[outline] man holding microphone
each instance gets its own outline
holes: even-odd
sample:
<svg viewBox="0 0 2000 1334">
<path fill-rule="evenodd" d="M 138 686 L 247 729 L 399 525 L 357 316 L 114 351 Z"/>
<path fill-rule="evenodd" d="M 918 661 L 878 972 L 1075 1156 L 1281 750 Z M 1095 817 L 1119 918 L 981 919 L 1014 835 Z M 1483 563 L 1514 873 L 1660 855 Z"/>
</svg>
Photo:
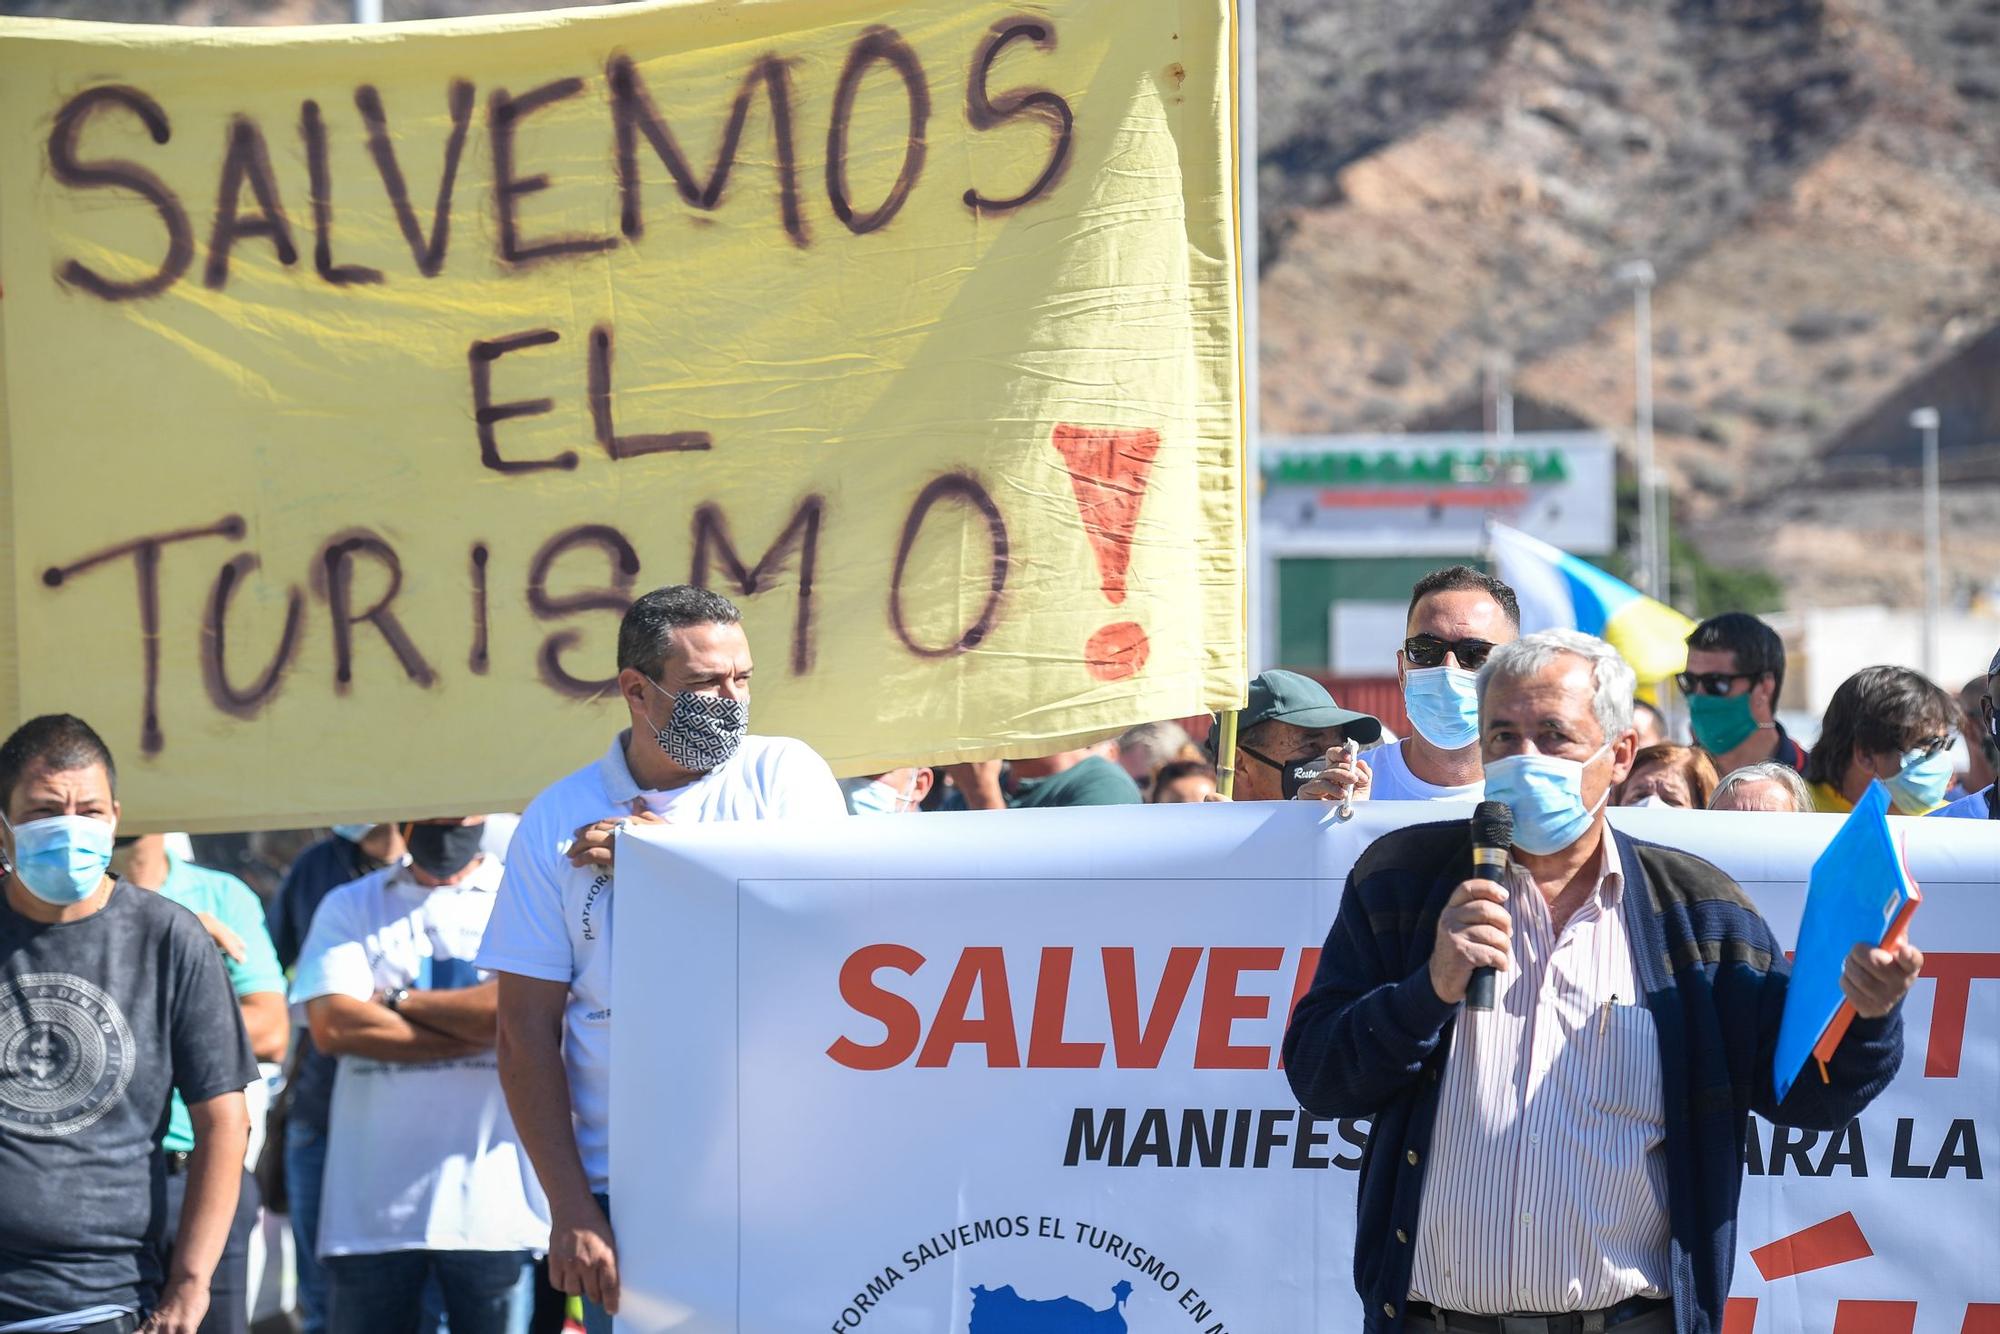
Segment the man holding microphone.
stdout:
<svg viewBox="0 0 2000 1334">
<path fill-rule="evenodd" d="M 1612 832 L 1603 810 L 1633 761 L 1632 672 L 1605 642 L 1573 632 L 1553 630 L 1495 648 L 1478 680 L 1486 796 L 1511 808 L 1513 858 L 1501 881 L 1473 877 L 1471 835 L 1463 821 L 1404 828 L 1377 840 L 1354 866 L 1310 991 L 1296 1007 L 1283 1047 L 1287 1074 L 1303 1106 L 1318 1116 L 1374 1118 L 1360 1174 L 1355 1276 L 1370 1334 L 1407 1329 L 1500 1334 L 1716 1334 L 1729 1290 L 1746 1120 L 1751 1110 L 1778 1124 L 1831 1130 L 1846 1125 L 1892 1079 L 1902 1056 L 1899 1005 L 1923 962 L 1915 947 L 1853 951 L 1841 983 L 1858 1016 L 1821 1078 L 1801 1078 L 1779 1104 L 1770 1074 L 1789 970 L 1780 944 L 1735 884 L 1702 859 Z M 1475 968 L 1496 970 L 1493 1009 L 1460 1011 Z"/>
</svg>

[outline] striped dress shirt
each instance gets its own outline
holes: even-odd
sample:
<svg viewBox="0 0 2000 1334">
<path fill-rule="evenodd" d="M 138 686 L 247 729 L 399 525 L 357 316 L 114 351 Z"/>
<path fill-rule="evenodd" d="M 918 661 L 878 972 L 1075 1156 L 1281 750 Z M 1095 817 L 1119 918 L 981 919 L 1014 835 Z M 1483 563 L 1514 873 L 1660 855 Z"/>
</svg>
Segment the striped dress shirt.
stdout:
<svg viewBox="0 0 2000 1334">
<path fill-rule="evenodd" d="M 1667 1292 L 1669 1243 L 1662 1080 L 1654 1021 L 1639 992 L 1631 945 L 1619 905 L 1625 888 L 1615 845 L 1607 829 L 1594 891 L 1556 935 L 1546 901 L 1529 874 L 1515 866 L 1507 874 L 1514 966 L 1497 974 L 1495 1007 L 1487 1012 L 1461 1011 L 1445 1070 L 1413 1257 L 1411 1295 L 1443 1309 L 1483 1314 L 1584 1312 Z"/>
</svg>

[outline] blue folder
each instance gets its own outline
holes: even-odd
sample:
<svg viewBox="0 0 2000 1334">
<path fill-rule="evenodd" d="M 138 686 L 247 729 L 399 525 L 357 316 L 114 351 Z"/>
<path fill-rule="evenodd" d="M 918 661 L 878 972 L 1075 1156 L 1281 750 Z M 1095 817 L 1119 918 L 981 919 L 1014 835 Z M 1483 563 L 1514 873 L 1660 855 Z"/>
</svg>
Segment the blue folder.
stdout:
<svg viewBox="0 0 2000 1334">
<path fill-rule="evenodd" d="M 1887 790 L 1876 781 L 1868 789 L 1813 866 L 1773 1063 L 1774 1091 L 1781 1102 L 1825 1035 L 1838 1020 L 1844 1033 L 1844 996 L 1839 982 L 1847 956 L 1856 944 L 1881 945 L 1898 921 L 1921 897 L 1905 866 L 1889 827 Z"/>
</svg>

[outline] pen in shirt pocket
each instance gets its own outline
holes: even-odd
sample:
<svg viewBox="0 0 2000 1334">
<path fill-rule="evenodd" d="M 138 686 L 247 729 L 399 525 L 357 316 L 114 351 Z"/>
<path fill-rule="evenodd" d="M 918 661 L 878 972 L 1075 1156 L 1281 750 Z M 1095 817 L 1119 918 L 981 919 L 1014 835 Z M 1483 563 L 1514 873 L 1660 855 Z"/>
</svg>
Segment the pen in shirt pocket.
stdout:
<svg viewBox="0 0 2000 1334">
<path fill-rule="evenodd" d="M 1617 995 L 1614 993 L 1608 1001 L 1604 1002 L 1600 1009 L 1600 1021 L 1598 1027 L 1598 1033 L 1600 1037 L 1605 1034 L 1612 1009 L 1619 1003 Z"/>
</svg>

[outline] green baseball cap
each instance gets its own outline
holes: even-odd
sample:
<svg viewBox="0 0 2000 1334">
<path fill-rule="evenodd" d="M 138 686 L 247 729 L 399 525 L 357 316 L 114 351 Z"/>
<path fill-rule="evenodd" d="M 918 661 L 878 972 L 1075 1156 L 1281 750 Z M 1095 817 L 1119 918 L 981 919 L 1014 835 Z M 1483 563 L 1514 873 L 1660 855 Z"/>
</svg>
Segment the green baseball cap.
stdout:
<svg viewBox="0 0 2000 1334">
<path fill-rule="evenodd" d="M 1366 745 L 1380 739 L 1383 724 L 1371 715 L 1340 707 L 1322 683 L 1301 674 L 1283 670 L 1268 670 L 1253 678 L 1248 689 L 1248 701 L 1239 718 L 1239 728 L 1244 731 L 1264 721 L 1281 721 L 1306 729 L 1341 727 L 1355 740 Z"/>
</svg>

